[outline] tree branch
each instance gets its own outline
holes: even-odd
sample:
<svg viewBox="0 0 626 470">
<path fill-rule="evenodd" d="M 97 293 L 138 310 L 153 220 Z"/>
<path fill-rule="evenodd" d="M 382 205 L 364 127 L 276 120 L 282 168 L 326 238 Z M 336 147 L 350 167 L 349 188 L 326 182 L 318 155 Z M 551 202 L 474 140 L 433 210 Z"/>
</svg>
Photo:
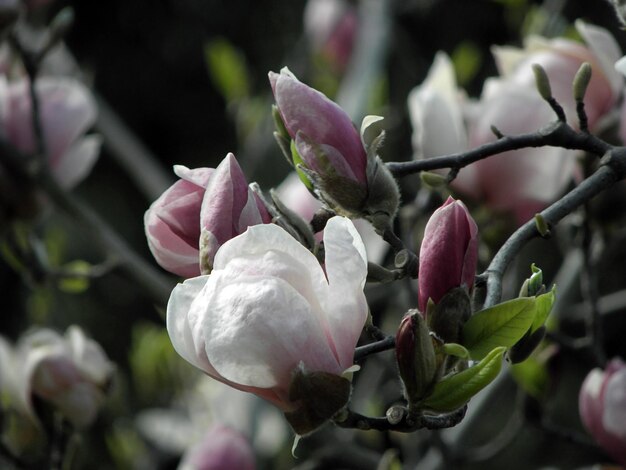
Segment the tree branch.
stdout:
<svg viewBox="0 0 626 470">
<path fill-rule="evenodd" d="M 514 136 L 504 136 L 496 141 L 485 144 L 471 150 L 445 156 L 434 157 L 421 160 L 406 162 L 388 162 L 387 166 L 395 177 L 400 177 L 425 171 L 448 168 L 459 169 L 477 161 L 508 151 L 531 147 L 539 147 L 550 146 L 576 150 L 582 150 L 601 157 L 613 147 L 600 139 L 590 134 L 577 132 L 564 122 L 556 121 L 538 131 Z"/>
</svg>

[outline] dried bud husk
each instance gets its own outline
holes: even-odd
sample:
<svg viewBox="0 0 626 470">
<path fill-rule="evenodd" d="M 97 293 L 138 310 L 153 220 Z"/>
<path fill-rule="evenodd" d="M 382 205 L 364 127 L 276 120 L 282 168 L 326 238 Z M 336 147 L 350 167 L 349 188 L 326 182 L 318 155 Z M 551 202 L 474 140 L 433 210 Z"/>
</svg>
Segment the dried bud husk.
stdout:
<svg viewBox="0 0 626 470">
<path fill-rule="evenodd" d="M 428 318 L 430 329 L 445 343 L 460 343 L 462 327 L 471 315 L 471 301 L 466 289 L 463 287 L 458 287 L 449 291 L 436 305 L 432 313 Z"/>
<path fill-rule="evenodd" d="M 431 391 L 437 370 L 437 364 L 435 352 L 426 322 L 416 310 L 411 310 L 403 319 L 396 335 L 396 357 L 401 378 L 404 385 L 405 396 L 410 405 L 416 404 Z"/>
<path fill-rule="evenodd" d="M 294 373 L 289 387 L 289 400 L 299 405 L 295 410 L 284 413 L 287 420 L 296 433 L 301 436 L 309 434 L 324 424 L 344 408 L 349 401 L 351 390 L 351 383 L 347 378 L 326 372 L 306 372 L 301 364 Z"/>
</svg>

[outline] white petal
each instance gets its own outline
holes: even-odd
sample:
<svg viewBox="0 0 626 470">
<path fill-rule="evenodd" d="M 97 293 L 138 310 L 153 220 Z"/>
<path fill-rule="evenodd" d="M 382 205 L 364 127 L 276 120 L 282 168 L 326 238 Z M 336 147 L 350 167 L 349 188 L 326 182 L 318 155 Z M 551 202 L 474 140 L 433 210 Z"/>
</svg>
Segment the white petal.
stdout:
<svg viewBox="0 0 626 470">
<path fill-rule="evenodd" d="M 208 359 L 221 376 L 237 384 L 264 388 L 277 387 L 287 388 L 294 369 L 301 360 L 309 370 L 319 370 L 340 374 L 341 370 L 334 356 L 309 303 L 287 282 L 277 278 L 254 276 L 241 277 L 237 280 L 228 279 L 219 272 L 214 272 L 209 281 L 202 305 L 205 305 L 203 329 Z"/>
<path fill-rule="evenodd" d="M 204 356 L 204 342 L 201 338 L 200 318 L 191 315 L 191 306 L 207 283 L 209 276 L 201 276 L 185 280 L 182 284 L 178 284 L 172 292 L 168 301 L 166 318 L 167 330 L 174 348 L 179 355 L 198 368 L 206 372 L 210 372 L 207 368 L 208 359 Z"/>
<path fill-rule="evenodd" d="M 98 158 L 102 141 L 101 135 L 90 135 L 76 141 L 69 149 L 66 154 L 61 157 L 51 169 L 55 177 L 61 186 L 68 189 L 73 187 L 87 177 Z"/>
<path fill-rule="evenodd" d="M 368 307 L 363 291 L 367 270 L 367 259 L 364 245 L 355 227 L 349 219 L 341 217 L 334 217 L 328 221 L 324 233 L 324 239 L 326 258 L 325 266 L 330 289 L 330 294 L 327 311 L 329 329 L 334 341 L 339 360 L 343 370 L 347 369 L 353 362 L 354 348 L 359 337 L 367 317 Z"/>
<path fill-rule="evenodd" d="M 581 20 L 577 20 L 575 24 L 577 29 L 593 53 L 597 58 L 599 63 L 611 86 L 614 96 L 618 95 L 623 86 L 623 77 L 617 74 L 614 67 L 616 63 L 623 55 L 618 44 L 610 33 L 606 29 L 586 23 Z"/>
<path fill-rule="evenodd" d="M 440 51 L 436 56 L 426 79 L 421 85 L 413 89 L 409 95 L 408 102 L 410 118 L 414 129 L 413 140 L 414 150 L 419 158 L 425 158 L 453 153 L 463 150 L 467 147 L 467 137 L 462 117 L 459 88 L 457 88 L 454 69 L 448 56 Z"/>
</svg>

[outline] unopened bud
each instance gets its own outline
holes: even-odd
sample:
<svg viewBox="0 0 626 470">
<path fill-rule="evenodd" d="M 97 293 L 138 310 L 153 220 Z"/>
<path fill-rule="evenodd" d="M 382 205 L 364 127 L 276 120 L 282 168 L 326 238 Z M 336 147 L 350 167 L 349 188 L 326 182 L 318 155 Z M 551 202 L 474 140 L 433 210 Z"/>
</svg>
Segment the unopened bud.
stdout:
<svg viewBox="0 0 626 470">
<path fill-rule="evenodd" d="M 535 78 L 536 86 L 542 98 L 546 101 L 552 99 L 552 93 L 549 79 L 544 69 L 541 65 L 537 64 L 532 64 L 533 74 L 534 72 Z"/>
<path fill-rule="evenodd" d="M 396 335 L 396 357 L 401 378 L 404 385 L 405 396 L 410 405 L 414 404 L 427 395 L 432 386 L 437 371 L 435 352 L 426 322 L 416 310 L 411 310 L 403 319 Z"/>
<path fill-rule="evenodd" d="M 580 67 L 576 74 L 574 78 L 572 87 L 573 91 L 574 99 L 578 102 L 583 101 L 586 91 L 591 79 L 592 74 L 592 70 L 591 66 L 588 62 L 584 62 Z"/>
<path fill-rule="evenodd" d="M 539 234 L 543 237 L 549 236 L 551 232 L 550 231 L 548 222 L 545 219 L 540 213 L 536 213 L 534 217 L 535 225 Z"/>
<path fill-rule="evenodd" d="M 420 172 L 420 178 L 422 183 L 431 188 L 438 188 L 447 185 L 447 178 L 444 176 L 436 173 L 430 172 Z"/>
</svg>

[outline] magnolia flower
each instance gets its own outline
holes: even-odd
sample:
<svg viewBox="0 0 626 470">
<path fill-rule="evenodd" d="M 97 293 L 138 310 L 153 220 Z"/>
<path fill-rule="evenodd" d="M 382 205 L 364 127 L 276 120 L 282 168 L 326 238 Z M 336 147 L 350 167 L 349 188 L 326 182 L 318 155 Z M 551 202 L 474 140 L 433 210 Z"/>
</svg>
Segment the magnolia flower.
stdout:
<svg viewBox="0 0 626 470">
<path fill-rule="evenodd" d="M 585 426 L 594 439 L 621 465 L 626 465 L 626 363 L 617 358 L 610 361 L 604 371 L 598 368 L 589 372 L 582 385 L 579 397 L 579 407 L 580 415 Z"/>
<path fill-rule="evenodd" d="M 182 357 L 212 377 L 238 389 L 254 393 L 270 401 L 286 412 L 296 412 L 301 402 L 294 400 L 292 380 L 298 372 L 325 374 L 338 377 L 352 365 L 355 346 L 367 317 L 367 306 L 363 291 L 367 268 L 364 247 L 352 223 L 345 218 L 333 217 L 324 230 L 325 264 L 323 270 L 315 257 L 284 230 L 273 224 L 252 226 L 244 233 L 223 244 L 216 254 L 211 275 L 189 279 L 174 288 L 167 307 L 167 328 L 174 347 Z"/>
<path fill-rule="evenodd" d="M 462 202 L 449 197 L 445 203 L 433 213 L 426 225 L 419 255 L 420 261 L 418 279 L 419 287 L 418 304 L 420 310 L 424 315 L 429 298 L 436 304 L 452 289 L 456 287 L 465 287 L 470 293 L 473 288 L 478 254 L 478 229 L 475 222 Z"/>
<path fill-rule="evenodd" d="M 304 12 L 304 29 L 315 51 L 318 52 L 339 70 L 345 69 L 352 53 L 358 26 L 358 21 L 355 9 L 347 0 L 308 0 Z"/>
<path fill-rule="evenodd" d="M 360 136 L 345 111 L 321 93 L 300 82 L 287 68 L 282 68 L 280 75 L 270 71 L 269 77 L 279 113 L 296 153 L 293 162 L 307 187 L 314 189 L 318 197 L 335 212 L 355 218 L 362 217 L 370 220 L 377 230 L 381 231 L 386 228 L 395 215 L 399 201 L 399 194 L 395 181 L 383 163 L 375 154 L 381 142 L 381 117 L 369 116 L 364 119 Z"/>
<path fill-rule="evenodd" d="M 466 150 L 467 146 L 467 135 L 462 114 L 462 95 L 457 86 L 453 65 L 449 57 L 444 52 L 438 52 L 429 71 L 428 76 L 422 84 L 411 91 L 408 98 L 409 115 L 413 129 L 413 145 L 415 158 L 426 158 L 454 153 Z"/>
<path fill-rule="evenodd" d="M 192 277 L 200 274 L 199 259 L 200 219 L 201 206 L 208 182 L 214 170 L 210 168 L 190 169 L 181 165 L 176 165 L 173 172 L 180 178 L 153 203 L 144 215 L 144 226 L 149 247 L 155 259 L 166 270 L 184 277 Z"/>
<path fill-rule="evenodd" d="M 178 470 L 223 470 L 227 469 L 238 470 L 252 470 L 256 469 L 254 452 L 248 440 L 239 432 L 229 427 L 221 425 L 215 425 L 208 430 L 202 441 L 190 447 L 183 457 L 179 466 Z"/>
<path fill-rule="evenodd" d="M 80 328 L 72 325 L 63 337 L 51 330 L 41 329 L 22 337 L 16 347 L 16 359 L 21 365 L 17 381 L 17 387 L 20 396 L 19 400 L 32 417 L 36 416 L 32 403 L 32 396 L 36 396 L 52 405 L 76 427 L 87 427 L 94 421 L 105 398 L 105 391 L 114 371 L 114 367 L 98 344 L 86 337 Z"/>
<path fill-rule="evenodd" d="M 412 92 L 409 101 L 410 113 L 414 127 L 414 146 L 416 158 L 425 158 L 462 151 L 469 147 L 476 147 L 496 139 L 492 131 L 494 125 L 507 136 L 534 131 L 555 120 L 554 113 L 537 92 L 531 64 L 538 63 L 546 70 L 554 97 L 564 106 L 570 124 L 577 126 L 576 106 L 572 94 L 572 80 L 583 61 L 591 64 L 593 72 L 585 98 L 585 107 L 591 129 L 597 125 L 616 103 L 622 86 L 622 78 L 614 71 L 613 64 L 621 55 L 615 41 L 607 31 L 578 21 L 576 25 L 587 46 L 565 39 L 548 40 L 536 37 L 528 38 L 524 50 L 508 47 L 495 47 L 494 53 L 501 76 L 487 80 L 479 102 L 472 104 L 463 101 L 461 93 L 457 89 L 452 68 L 444 55 L 438 55 L 426 81 Z M 454 190 L 484 202 L 494 210 L 513 213 L 521 224 L 558 197 L 577 174 L 576 160 L 570 151 L 555 147 L 542 147 L 511 151 L 476 162 L 462 169 L 451 185 Z M 463 129 L 461 116 L 464 108 L 469 129 Z"/>
<path fill-rule="evenodd" d="M 144 220 L 145 230 L 150 250 L 157 261 L 164 269 L 184 277 L 200 276 L 202 264 L 209 270 L 214 255 L 221 243 L 244 231 L 248 226 L 272 221 L 269 214 L 259 198 L 249 189 L 244 176 L 233 154 L 229 153 L 216 169 L 206 168 L 189 169 L 180 165 L 174 166 L 174 171 L 180 180 L 175 183 L 156 200 L 145 213 Z"/>
<path fill-rule="evenodd" d="M 76 185 L 86 177 L 95 163 L 101 144 L 101 137 L 94 135 L 84 136 L 85 131 L 95 123 L 97 109 L 94 99 L 84 85 L 73 79 L 53 77 L 44 77 L 37 80 L 35 88 L 39 98 L 40 117 L 44 140 L 44 149 L 51 172 L 62 187 L 71 188 Z M 32 110 L 28 83 L 25 79 L 9 83 L 4 78 L 0 80 L 0 134 L 20 151 L 26 153 L 33 153 L 37 151 L 35 135 L 32 123 Z"/>
</svg>

